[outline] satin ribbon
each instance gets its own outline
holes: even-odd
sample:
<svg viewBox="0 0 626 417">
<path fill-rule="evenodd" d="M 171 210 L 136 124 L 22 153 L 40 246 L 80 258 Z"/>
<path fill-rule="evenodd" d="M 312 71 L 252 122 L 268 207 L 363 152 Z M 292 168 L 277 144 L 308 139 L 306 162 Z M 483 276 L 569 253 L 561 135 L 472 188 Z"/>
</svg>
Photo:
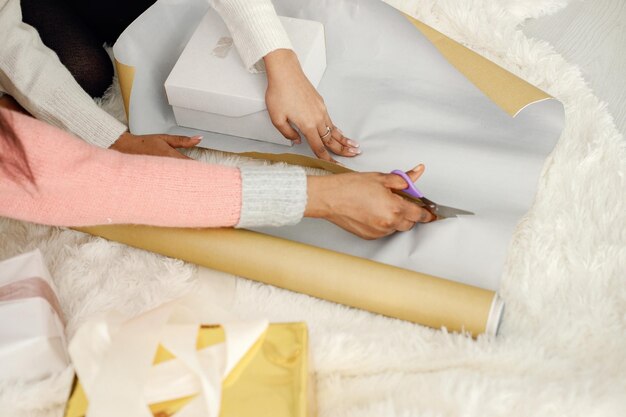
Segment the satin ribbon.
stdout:
<svg viewBox="0 0 626 417">
<path fill-rule="evenodd" d="M 63 313 L 57 297 L 54 291 L 46 281 L 40 277 L 32 277 L 12 282 L 6 285 L 0 287 L 0 303 L 6 301 L 17 300 L 40 297 L 47 301 L 63 323 L 65 325 Z"/>
<path fill-rule="evenodd" d="M 199 313 L 181 301 L 168 303 L 129 320 L 125 320 L 113 313 L 87 322 L 77 332 L 69 347 L 71 357 L 89 402 L 87 417 L 108 417 L 112 415 L 123 415 L 133 417 L 152 417 L 148 405 L 164 401 L 195 395 L 193 399 L 177 413 L 177 417 L 219 417 L 222 382 L 267 329 L 268 321 L 236 322 L 222 324 L 227 341 L 198 351 L 195 347 L 201 320 Z M 159 344 L 177 358 L 153 366 L 153 359 Z"/>
</svg>

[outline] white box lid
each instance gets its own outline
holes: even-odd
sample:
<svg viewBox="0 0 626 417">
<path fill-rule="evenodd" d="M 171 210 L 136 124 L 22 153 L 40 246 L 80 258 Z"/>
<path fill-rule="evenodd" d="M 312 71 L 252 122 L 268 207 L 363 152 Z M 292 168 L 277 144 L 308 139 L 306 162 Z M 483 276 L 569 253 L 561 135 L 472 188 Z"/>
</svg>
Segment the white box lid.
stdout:
<svg viewBox="0 0 626 417">
<path fill-rule="evenodd" d="M 229 47 L 219 48 L 231 38 L 230 32 L 221 18 L 214 10 L 210 9 L 197 28 L 165 82 L 165 88 L 170 105 L 233 117 L 238 117 L 265 110 L 265 92 L 268 85 L 265 73 L 253 74 L 248 71 L 233 45 L 224 57 L 220 52 Z M 319 83 L 326 67 L 324 29 L 322 24 L 314 21 L 284 17 L 279 17 L 290 39 L 305 74 L 316 88 Z"/>
</svg>

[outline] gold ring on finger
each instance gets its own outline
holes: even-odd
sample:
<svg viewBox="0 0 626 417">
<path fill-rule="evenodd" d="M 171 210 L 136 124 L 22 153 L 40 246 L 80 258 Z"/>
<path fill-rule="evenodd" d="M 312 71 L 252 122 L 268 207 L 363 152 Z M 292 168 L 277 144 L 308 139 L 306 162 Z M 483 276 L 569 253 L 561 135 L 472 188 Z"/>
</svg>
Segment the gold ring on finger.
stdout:
<svg viewBox="0 0 626 417">
<path fill-rule="evenodd" d="M 320 137 L 323 141 L 328 137 L 330 136 L 332 132 L 330 127 L 328 126 L 326 126 L 326 132 L 322 135 Z"/>
</svg>

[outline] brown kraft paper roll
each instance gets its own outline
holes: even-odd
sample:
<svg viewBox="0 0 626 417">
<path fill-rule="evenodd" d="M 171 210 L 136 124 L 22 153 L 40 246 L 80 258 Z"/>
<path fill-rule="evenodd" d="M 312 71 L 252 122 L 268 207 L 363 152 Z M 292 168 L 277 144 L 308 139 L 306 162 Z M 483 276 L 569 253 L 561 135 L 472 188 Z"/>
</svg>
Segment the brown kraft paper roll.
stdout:
<svg viewBox="0 0 626 417">
<path fill-rule="evenodd" d="M 325 249 L 245 230 L 229 229 L 190 229 L 119 225 L 77 228 L 77 230 L 163 255 L 322 299 L 435 328 L 445 327 L 450 331 L 465 331 L 475 337 L 481 333 L 496 334 L 503 306 L 495 292 Z"/>
</svg>

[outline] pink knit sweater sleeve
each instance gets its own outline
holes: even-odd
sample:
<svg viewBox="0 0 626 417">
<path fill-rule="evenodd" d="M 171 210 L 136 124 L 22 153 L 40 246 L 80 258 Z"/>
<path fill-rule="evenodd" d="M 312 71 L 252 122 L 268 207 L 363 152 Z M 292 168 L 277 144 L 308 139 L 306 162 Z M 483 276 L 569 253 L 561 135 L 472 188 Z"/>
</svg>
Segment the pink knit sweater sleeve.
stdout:
<svg viewBox="0 0 626 417">
<path fill-rule="evenodd" d="M 234 168 L 163 157 L 128 155 L 91 146 L 65 132 L 27 116 L 0 109 L 11 125 L 24 146 L 28 161 L 36 182 L 34 186 L 16 183 L 0 170 L 0 215 L 43 224 L 63 226 L 79 226 L 115 223 L 120 224 L 145 224 L 180 227 L 215 227 L 236 225 L 240 216 L 242 201 L 242 188 L 240 170 Z M 0 152 L 5 156 L 16 152 L 0 142 Z"/>
</svg>

